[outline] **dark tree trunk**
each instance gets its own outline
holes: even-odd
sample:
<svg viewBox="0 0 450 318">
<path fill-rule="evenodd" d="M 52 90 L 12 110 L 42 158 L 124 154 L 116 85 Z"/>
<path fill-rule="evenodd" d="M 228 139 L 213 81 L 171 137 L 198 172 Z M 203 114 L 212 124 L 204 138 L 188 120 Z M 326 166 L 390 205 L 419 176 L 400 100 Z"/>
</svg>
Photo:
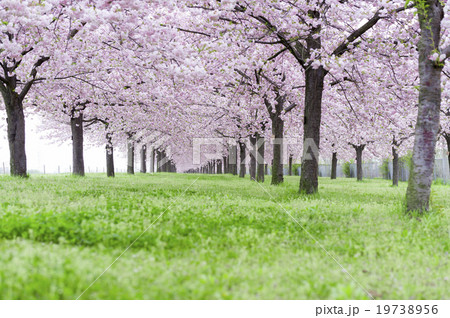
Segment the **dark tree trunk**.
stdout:
<svg viewBox="0 0 450 318">
<path fill-rule="evenodd" d="M 168 172 L 168 160 L 164 149 L 163 151 L 162 149 L 161 154 L 161 171 L 164 172 Z"/>
<path fill-rule="evenodd" d="M 5 103 L 7 115 L 7 130 L 10 154 L 10 174 L 14 176 L 27 177 L 27 162 L 25 148 L 25 121 L 22 101 L 18 94 L 14 91 L 11 91 L 9 87 L 2 89 L 2 93 Z"/>
<path fill-rule="evenodd" d="M 450 172 L 450 134 L 446 133 L 445 132 L 444 137 L 445 138 L 447 145 L 448 152 L 447 154 L 448 158 L 449 170 L 449 174 Z"/>
<path fill-rule="evenodd" d="M 232 145 L 229 150 L 229 172 L 233 174 L 233 175 L 237 175 L 237 145 Z"/>
<path fill-rule="evenodd" d="M 267 162 L 264 166 L 264 174 L 267 175 L 268 175 L 268 166 Z"/>
<path fill-rule="evenodd" d="M 265 141 L 264 137 L 261 137 L 258 132 L 256 135 L 257 157 L 256 155 L 257 163 L 257 176 L 256 178 L 257 182 L 264 182 L 264 166 L 265 164 L 264 159 L 265 145 Z"/>
<path fill-rule="evenodd" d="M 228 168 L 228 163 L 227 156 L 223 156 L 223 169 L 225 174 L 229 173 Z"/>
<path fill-rule="evenodd" d="M 245 178 L 246 172 L 246 165 L 245 161 L 246 157 L 246 152 L 245 143 L 241 142 L 239 142 L 239 148 L 240 152 L 239 156 L 240 166 L 239 177 L 241 178 Z"/>
<path fill-rule="evenodd" d="M 292 171 L 293 157 L 291 154 L 289 157 L 289 169 L 288 173 L 289 171 L 289 176 L 292 176 Z"/>
<path fill-rule="evenodd" d="M 217 174 L 222 174 L 222 160 L 218 159 L 216 162 L 216 166 Z"/>
<path fill-rule="evenodd" d="M 131 137 L 129 137 L 127 143 L 127 173 L 130 174 L 134 174 L 134 147 L 134 142 Z"/>
<path fill-rule="evenodd" d="M 157 163 L 156 161 L 157 172 L 161 172 L 162 170 L 162 155 L 161 150 L 157 149 L 156 152 L 156 159 Z"/>
<path fill-rule="evenodd" d="M 110 133 L 107 133 L 106 136 L 106 163 L 107 177 L 113 177 L 115 176 L 114 167 L 113 147 L 112 142 L 112 137 Z"/>
<path fill-rule="evenodd" d="M 302 193 L 311 194 L 317 192 L 318 188 L 318 165 L 319 159 L 320 139 L 321 113 L 323 88 L 324 86 L 324 78 L 326 73 L 322 66 L 318 67 L 320 68 L 314 69 L 310 67 L 305 70 L 305 81 L 306 85 L 305 90 L 304 130 L 303 147 L 303 154 L 301 166 L 300 189 L 298 190 Z M 309 40 L 318 42 L 320 48 L 320 37 L 316 40 Z M 314 47 L 313 45 L 309 44 L 310 46 Z"/>
<path fill-rule="evenodd" d="M 70 124 L 71 124 L 72 142 L 73 166 L 73 175 L 84 176 L 85 174 L 84 160 L 83 137 L 83 114 L 80 112 L 78 117 L 71 117 Z"/>
<path fill-rule="evenodd" d="M 150 167 L 149 171 L 150 173 L 154 173 L 155 168 L 154 170 L 155 155 L 155 151 L 153 147 L 152 147 L 150 151 L 150 164 L 149 169 Z"/>
<path fill-rule="evenodd" d="M 335 152 L 334 151 L 332 155 L 331 172 L 331 179 L 336 179 L 337 177 L 337 161 L 338 163 L 337 157 L 337 153 Z"/>
<path fill-rule="evenodd" d="M 393 174 L 392 178 L 393 182 L 393 186 L 398 186 L 399 178 L 399 158 L 398 153 L 395 147 L 393 145 L 392 149 L 393 161 Z"/>
<path fill-rule="evenodd" d="M 284 124 L 283 120 L 275 113 L 272 118 L 272 133 L 275 139 L 273 145 L 273 151 L 272 170 L 271 175 L 272 173 L 271 184 L 273 185 L 277 185 L 284 182 L 283 171 L 283 160 L 282 156 L 283 148 Z"/>
<path fill-rule="evenodd" d="M 146 145 L 142 145 L 140 152 L 140 172 L 143 173 L 147 173 L 146 168 L 147 160 L 146 162 L 147 156 L 147 147 Z"/>
<path fill-rule="evenodd" d="M 365 147 L 365 145 L 352 145 L 354 148 L 356 152 L 356 157 L 357 177 L 357 181 L 362 181 L 363 179 L 362 159 L 362 154 Z"/>
<path fill-rule="evenodd" d="M 249 139 L 251 148 L 249 153 L 250 155 L 250 162 L 249 171 L 251 181 L 256 179 L 256 139 L 254 136 L 250 136 Z"/>
<path fill-rule="evenodd" d="M 412 159 L 412 164 L 406 197 L 408 211 L 418 211 L 422 212 L 429 209 L 429 205 L 435 158 L 435 148 L 439 129 L 441 96 L 441 78 L 442 66 L 431 60 L 429 58 L 440 43 L 441 29 L 441 23 L 444 13 L 441 0 L 425 0 L 424 10 L 418 10 L 418 14 L 421 31 L 418 47 L 419 51 L 419 72 L 420 82 L 418 115 L 415 130 L 415 138 Z"/>
</svg>

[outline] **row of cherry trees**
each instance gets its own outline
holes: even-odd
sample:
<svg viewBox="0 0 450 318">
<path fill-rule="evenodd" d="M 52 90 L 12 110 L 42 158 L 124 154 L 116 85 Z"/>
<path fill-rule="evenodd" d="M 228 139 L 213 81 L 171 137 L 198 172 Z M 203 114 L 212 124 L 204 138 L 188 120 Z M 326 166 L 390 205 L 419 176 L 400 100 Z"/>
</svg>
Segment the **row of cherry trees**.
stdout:
<svg viewBox="0 0 450 318">
<path fill-rule="evenodd" d="M 73 1 L 69 0 L 23 1 L 3 0 L 0 4 L 0 87 L 7 116 L 7 129 L 13 175 L 26 176 L 25 131 L 24 107 L 41 114 L 57 138 L 66 139 L 70 136 L 73 142 L 73 173 L 84 175 L 83 151 L 85 134 L 98 144 L 106 144 L 108 175 L 113 175 L 113 145 L 128 151 L 130 172 L 134 171 L 134 151 L 139 148 L 142 163 L 154 149 L 174 171 L 174 166 L 192 168 L 192 150 L 196 140 L 204 138 L 222 138 L 223 142 L 215 142 L 216 162 L 249 156 L 249 175 L 257 181 L 264 181 L 265 163 L 271 162 L 272 184 L 283 183 L 283 162 L 301 161 L 300 193 L 315 193 L 318 189 L 319 155 L 332 161 L 332 175 L 336 175 L 337 159 L 357 158 L 358 179 L 362 178 L 362 156 L 385 157 L 390 153 L 394 163 L 394 184 L 398 183 L 398 158 L 413 147 L 413 166 L 407 194 L 409 210 L 428 210 L 435 147 L 440 135 L 450 151 L 449 93 L 445 61 L 450 53 L 448 45 L 449 6 L 438 0 L 405 1 L 401 0 L 340 1 L 336 0 L 315 1 L 157 0 L 152 1 L 122 0 L 117 1 L 97 0 Z M 211 165 L 210 156 L 200 157 L 203 164 Z"/>
</svg>

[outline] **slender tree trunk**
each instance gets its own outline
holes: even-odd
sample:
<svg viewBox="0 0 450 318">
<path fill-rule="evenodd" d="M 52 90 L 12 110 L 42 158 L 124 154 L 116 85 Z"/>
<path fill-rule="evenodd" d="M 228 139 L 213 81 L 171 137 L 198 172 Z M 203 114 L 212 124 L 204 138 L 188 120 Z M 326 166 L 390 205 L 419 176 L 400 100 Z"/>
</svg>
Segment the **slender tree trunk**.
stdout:
<svg viewBox="0 0 450 318">
<path fill-rule="evenodd" d="M 154 163 L 155 151 L 153 147 L 151 147 L 150 154 L 150 167 L 149 171 L 150 173 L 154 173 Z"/>
<path fill-rule="evenodd" d="M 10 154 L 10 173 L 12 176 L 27 177 L 27 161 L 25 149 L 25 121 L 22 101 L 19 96 L 15 91 L 11 91 L 10 88 L 6 88 L 2 93 L 5 103 L 7 115 L 7 130 Z"/>
<path fill-rule="evenodd" d="M 306 85 L 305 90 L 304 130 L 303 147 L 303 154 L 301 166 L 300 188 L 299 190 L 301 193 L 312 194 L 317 192 L 318 188 L 318 165 L 319 159 L 320 139 L 321 111 L 325 72 L 322 66 L 317 69 L 309 68 L 305 69 L 305 81 Z"/>
<path fill-rule="evenodd" d="M 268 166 L 267 162 L 264 166 L 264 174 L 267 175 L 268 175 Z"/>
<path fill-rule="evenodd" d="M 157 149 L 156 152 L 156 160 L 157 162 L 156 161 L 157 172 L 162 172 L 162 154 L 160 149 Z"/>
<path fill-rule="evenodd" d="M 161 154 L 161 171 L 163 172 L 167 172 L 168 170 L 168 162 L 167 157 L 164 149 L 163 151 L 162 149 Z"/>
<path fill-rule="evenodd" d="M 240 164 L 240 168 L 239 177 L 241 178 L 245 178 L 246 170 L 246 165 L 245 161 L 246 157 L 246 152 L 245 143 L 239 141 L 239 148 L 240 152 L 239 156 Z"/>
<path fill-rule="evenodd" d="M 251 181 L 256 179 L 256 139 L 254 136 L 250 136 L 249 138 L 251 147 L 250 152 L 250 164 L 249 171 Z"/>
<path fill-rule="evenodd" d="M 237 175 L 237 145 L 232 145 L 229 150 L 229 172 L 233 174 L 233 175 Z"/>
<path fill-rule="evenodd" d="M 289 171 L 289 176 L 292 176 L 292 171 L 293 157 L 291 154 L 289 157 L 289 169 L 288 173 Z"/>
<path fill-rule="evenodd" d="M 393 161 L 393 174 L 392 178 L 393 182 L 393 186 L 398 186 L 399 178 L 399 156 L 397 151 L 395 147 L 393 145 L 392 149 Z"/>
<path fill-rule="evenodd" d="M 261 137 L 259 133 L 256 134 L 256 139 L 257 153 L 256 151 L 257 157 L 256 155 L 257 163 L 257 174 L 256 178 L 257 182 L 264 182 L 264 167 L 265 161 L 264 163 L 265 143 L 265 138 Z"/>
<path fill-rule="evenodd" d="M 365 147 L 365 145 L 353 145 L 354 148 L 356 152 L 357 174 L 357 181 L 362 181 L 363 179 L 362 159 L 362 154 Z"/>
<path fill-rule="evenodd" d="M 147 163 L 146 158 L 147 160 L 147 147 L 144 143 L 144 145 L 142 145 L 140 152 L 140 171 L 141 173 L 145 173 L 147 172 L 146 168 Z"/>
<path fill-rule="evenodd" d="M 229 173 L 228 168 L 227 156 L 223 156 L 223 168 L 224 174 L 225 174 Z"/>
<path fill-rule="evenodd" d="M 218 159 L 216 162 L 217 175 L 218 174 L 222 174 L 222 160 Z"/>
<path fill-rule="evenodd" d="M 107 177 L 113 177 L 115 176 L 114 165 L 114 154 L 112 142 L 112 138 L 111 133 L 107 133 L 106 136 L 106 161 Z"/>
<path fill-rule="evenodd" d="M 127 143 L 127 173 L 130 174 L 134 174 L 134 147 L 134 142 L 131 137 L 129 137 Z"/>
<path fill-rule="evenodd" d="M 449 167 L 449 174 L 450 172 L 450 134 L 446 133 L 445 132 L 444 137 L 445 139 L 447 144 L 447 148 L 448 154 L 447 152 Z"/>
<path fill-rule="evenodd" d="M 271 184 L 273 185 L 277 185 L 284 182 L 283 171 L 283 160 L 282 156 L 283 148 L 284 126 L 283 120 L 275 113 L 272 118 L 272 133 L 275 139 L 274 141 L 273 148 L 272 173 Z"/>
<path fill-rule="evenodd" d="M 337 177 L 337 161 L 338 163 L 337 157 L 337 153 L 335 152 L 333 152 L 332 156 L 331 173 L 331 179 L 336 179 Z"/>
<path fill-rule="evenodd" d="M 418 11 L 419 20 L 421 31 L 418 47 L 419 51 L 419 75 L 420 79 L 419 100 L 419 107 L 415 130 L 415 138 L 412 159 L 412 164 L 406 197 L 408 211 L 418 211 L 422 212 L 429 209 L 430 194 L 435 160 L 435 148 L 439 129 L 441 94 L 441 78 L 442 66 L 437 64 L 429 59 L 435 49 L 437 49 L 440 43 L 441 27 L 441 21 L 444 15 L 443 8 L 440 0 L 424 0 L 425 4 L 424 13 L 420 8 Z"/>
<path fill-rule="evenodd" d="M 73 170 L 73 175 L 84 176 L 85 174 L 84 160 L 83 137 L 83 115 L 80 111 L 78 117 L 71 117 L 70 123 L 71 125 L 72 138 Z"/>
</svg>

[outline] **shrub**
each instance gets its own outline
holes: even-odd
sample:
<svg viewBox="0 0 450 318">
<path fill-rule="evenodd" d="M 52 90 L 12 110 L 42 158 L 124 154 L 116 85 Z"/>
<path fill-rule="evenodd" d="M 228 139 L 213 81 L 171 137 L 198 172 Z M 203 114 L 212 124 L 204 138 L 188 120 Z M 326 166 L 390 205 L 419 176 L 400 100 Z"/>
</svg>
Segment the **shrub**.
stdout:
<svg viewBox="0 0 450 318">
<path fill-rule="evenodd" d="M 301 164 L 294 164 L 292 165 L 293 173 L 295 176 L 299 176 L 299 172 L 298 170 L 301 166 Z"/>
<path fill-rule="evenodd" d="M 351 177 L 350 170 L 350 161 L 349 163 L 348 161 L 344 163 L 342 168 L 343 170 L 344 175 L 346 178 L 350 178 Z"/>
<path fill-rule="evenodd" d="M 382 163 L 380 167 L 380 171 L 384 179 L 389 179 L 389 159 L 383 159 Z"/>
<path fill-rule="evenodd" d="M 412 153 L 410 150 L 406 155 L 401 157 L 400 160 L 400 165 L 407 165 L 408 169 L 411 169 L 412 163 Z"/>
</svg>

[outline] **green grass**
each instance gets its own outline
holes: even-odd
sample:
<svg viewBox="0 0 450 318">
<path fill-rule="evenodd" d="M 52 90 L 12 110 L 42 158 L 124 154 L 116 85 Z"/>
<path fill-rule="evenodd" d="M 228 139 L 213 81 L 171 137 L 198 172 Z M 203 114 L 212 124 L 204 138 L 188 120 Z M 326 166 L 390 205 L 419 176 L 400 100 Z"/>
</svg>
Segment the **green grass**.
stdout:
<svg viewBox="0 0 450 318">
<path fill-rule="evenodd" d="M 401 183 L 399 188 L 392 188 L 386 180 L 371 180 L 358 183 L 352 179 L 320 180 L 320 193 L 313 196 L 297 195 L 298 177 L 287 177 L 285 184 L 274 188 L 267 182 L 262 185 L 274 200 L 256 183 L 230 176 L 160 174 L 128 176 L 124 175 L 111 179 L 98 175 L 88 175 L 85 179 L 68 176 L 34 176 L 27 180 L 6 177 L 0 178 L 0 299 L 75 299 L 148 227 L 155 222 L 111 268 L 87 290 L 81 299 L 368 299 L 367 295 L 320 246 L 328 250 L 362 286 L 378 299 L 436 299 L 449 298 L 449 238 L 450 186 L 433 185 L 433 211 L 421 217 L 409 217 L 404 214 L 402 204 L 407 184 Z M 290 213 L 300 224 L 295 223 L 286 212 Z M 308 231 L 320 244 L 311 239 Z M 199 177 L 189 189 L 184 190 Z"/>
</svg>

